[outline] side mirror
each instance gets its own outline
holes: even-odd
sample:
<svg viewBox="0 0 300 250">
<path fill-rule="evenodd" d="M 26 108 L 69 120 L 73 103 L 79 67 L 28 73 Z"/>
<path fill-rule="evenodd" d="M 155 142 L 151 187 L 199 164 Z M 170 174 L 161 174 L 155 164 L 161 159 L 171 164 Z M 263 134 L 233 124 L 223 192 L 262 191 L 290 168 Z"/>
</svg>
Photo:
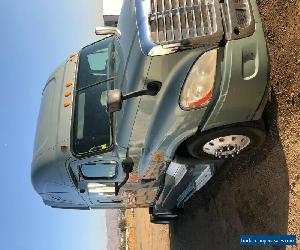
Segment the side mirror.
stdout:
<svg viewBox="0 0 300 250">
<path fill-rule="evenodd" d="M 114 35 L 118 37 L 119 38 L 121 37 L 121 33 L 120 30 L 115 27 L 96 27 L 95 30 L 95 34 L 98 35 Z"/>
<path fill-rule="evenodd" d="M 142 90 L 129 93 L 123 96 L 121 90 L 117 89 L 108 91 L 107 104 L 107 112 L 113 112 L 120 111 L 122 108 L 122 104 L 123 100 L 126 100 L 135 97 L 146 95 L 154 96 L 157 95 L 161 88 L 161 82 L 155 81 L 147 83 L 147 89 Z"/>
<path fill-rule="evenodd" d="M 121 90 L 117 89 L 113 90 L 111 90 L 108 92 L 107 103 L 107 112 L 111 113 L 119 111 L 122 109 L 122 94 Z"/>
</svg>

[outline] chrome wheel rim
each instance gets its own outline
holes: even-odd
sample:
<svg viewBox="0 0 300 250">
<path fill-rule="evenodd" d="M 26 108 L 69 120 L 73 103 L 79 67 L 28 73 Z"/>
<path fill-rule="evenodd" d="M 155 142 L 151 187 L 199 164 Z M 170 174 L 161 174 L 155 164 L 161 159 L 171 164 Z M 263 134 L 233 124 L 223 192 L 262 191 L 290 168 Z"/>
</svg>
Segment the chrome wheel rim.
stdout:
<svg viewBox="0 0 300 250">
<path fill-rule="evenodd" d="M 230 135 L 228 136 L 224 136 L 216 138 L 212 140 L 211 140 L 204 145 L 202 149 L 205 153 L 212 155 L 213 155 L 218 158 L 224 158 L 233 157 L 238 154 L 239 154 L 241 150 L 247 147 L 250 143 L 251 142 L 249 137 L 242 135 Z"/>
</svg>

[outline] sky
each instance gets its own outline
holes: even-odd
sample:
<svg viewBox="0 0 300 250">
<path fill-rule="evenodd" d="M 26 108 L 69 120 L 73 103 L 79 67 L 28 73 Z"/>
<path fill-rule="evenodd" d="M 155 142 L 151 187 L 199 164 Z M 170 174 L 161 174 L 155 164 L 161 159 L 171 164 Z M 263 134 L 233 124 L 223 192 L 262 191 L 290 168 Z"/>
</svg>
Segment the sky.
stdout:
<svg viewBox="0 0 300 250">
<path fill-rule="evenodd" d="M 70 54 L 96 39 L 94 32 L 95 26 L 101 25 L 100 8 L 100 0 L 26 0 L 0 0 L 0 7 L 1 12 L 0 19 L 1 26 L 0 33 L 0 82 L 1 86 L 0 95 L 0 154 L 1 158 L 0 175 L 1 200 L 0 215 L 0 249 L 11 250 L 94 250 L 105 249 L 106 243 L 106 230 L 103 210 L 85 211 L 53 209 L 44 205 L 41 199 L 35 192 L 31 184 L 30 173 L 34 136 L 43 86 L 51 73 Z"/>
<path fill-rule="evenodd" d="M 122 7 L 123 0 L 114 0 L 112 1 L 108 0 L 104 0 L 103 3 L 103 15 L 118 15 L 120 11 L 121 5 Z"/>
</svg>

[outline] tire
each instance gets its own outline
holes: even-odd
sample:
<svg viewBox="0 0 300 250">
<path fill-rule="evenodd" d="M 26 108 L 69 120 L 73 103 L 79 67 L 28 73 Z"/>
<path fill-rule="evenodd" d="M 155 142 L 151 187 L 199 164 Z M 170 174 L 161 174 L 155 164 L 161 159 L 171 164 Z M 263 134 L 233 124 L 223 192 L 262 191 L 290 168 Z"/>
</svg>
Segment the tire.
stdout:
<svg viewBox="0 0 300 250">
<path fill-rule="evenodd" d="M 177 216 L 175 217 L 166 216 L 156 215 L 151 214 L 150 217 L 150 222 L 154 224 L 170 224 L 177 219 Z"/>
<path fill-rule="evenodd" d="M 224 127 L 207 131 L 208 132 L 198 133 L 186 141 L 186 147 L 187 151 L 191 156 L 199 159 L 208 160 L 219 158 L 224 158 L 233 157 L 239 153 L 239 152 L 243 153 L 247 151 L 255 149 L 261 146 L 265 139 L 266 133 L 264 127 L 264 125 L 261 121 L 256 123 L 248 123 L 245 125 L 239 125 Z M 223 142 L 227 145 L 222 146 L 221 139 L 227 141 Z M 225 143 L 229 141 L 229 145 Z"/>
<path fill-rule="evenodd" d="M 151 206 L 153 205 L 149 206 L 148 210 L 149 214 L 152 214 L 153 212 L 153 206 Z"/>
</svg>

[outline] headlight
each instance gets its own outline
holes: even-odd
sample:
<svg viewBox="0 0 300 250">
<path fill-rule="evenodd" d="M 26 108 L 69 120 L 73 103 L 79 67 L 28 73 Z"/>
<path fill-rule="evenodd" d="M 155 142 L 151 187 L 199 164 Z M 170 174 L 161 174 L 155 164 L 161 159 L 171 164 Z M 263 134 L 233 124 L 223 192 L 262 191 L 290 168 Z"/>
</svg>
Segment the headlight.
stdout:
<svg viewBox="0 0 300 250">
<path fill-rule="evenodd" d="M 210 100 L 212 95 L 215 79 L 216 72 L 217 52 L 217 48 L 207 52 L 202 55 L 196 62 L 193 66 L 188 75 L 181 93 L 180 100 L 180 106 L 184 109 L 188 109 L 188 110 L 196 108 L 208 103 Z"/>
</svg>

